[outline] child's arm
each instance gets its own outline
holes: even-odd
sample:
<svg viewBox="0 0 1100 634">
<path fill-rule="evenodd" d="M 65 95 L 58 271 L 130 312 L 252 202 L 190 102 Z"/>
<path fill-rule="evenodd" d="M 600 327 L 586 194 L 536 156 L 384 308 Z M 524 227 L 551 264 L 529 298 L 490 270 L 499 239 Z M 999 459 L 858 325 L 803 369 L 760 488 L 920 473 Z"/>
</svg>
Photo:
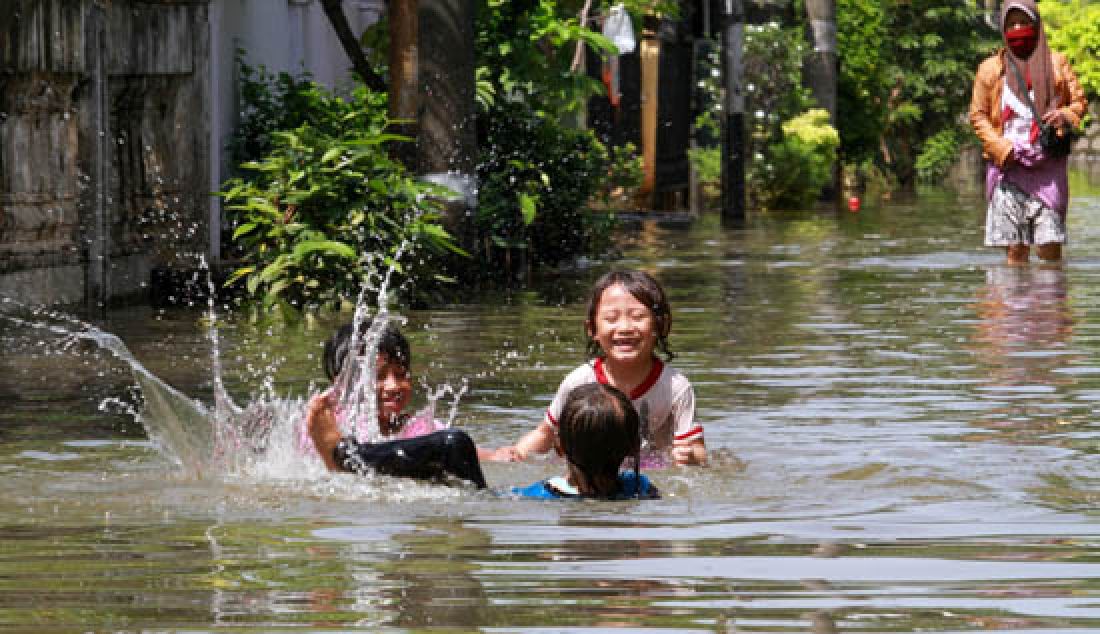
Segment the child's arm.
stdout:
<svg viewBox="0 0 1100 634">
<path fill-rule="evenodd" d="M 672 450 L 673 458 L 676 464 L 681 466 L 688 465 L 705 465 L 707 460 L 706 448 L 704 440 L 700 438 L 681 444 L 674 445 Z"/>
<path fill-rule="evenodd" d="M 503 446 L 495 449 L 480 447 L 477 448 L 478 457 L 480 461 L 511 462 L 515 462 L 521 459 L 517 456 L 515 447 L 511 446 Z"/>
<path fill-rule="evenodd" d="M 330 393 L 326 392 L 312 396 L 307 408 L 307 426 L 315 448 L 325 464 L 330 471 L 340 471 L 335 461 L 334 454 L 335 448 L 341 439 L 341 435 Z"/>
<path fill-rule="evenodd" d="M 548 451 L 553 447 L 556 433 L 548 417 L 544 417 L 543 421 L 539 424 L 537 428 L 526 434 L 517 442 L 513 449 L 517 460 L 525 460 L 533 453 L 544 453 Z"/>
</svg>

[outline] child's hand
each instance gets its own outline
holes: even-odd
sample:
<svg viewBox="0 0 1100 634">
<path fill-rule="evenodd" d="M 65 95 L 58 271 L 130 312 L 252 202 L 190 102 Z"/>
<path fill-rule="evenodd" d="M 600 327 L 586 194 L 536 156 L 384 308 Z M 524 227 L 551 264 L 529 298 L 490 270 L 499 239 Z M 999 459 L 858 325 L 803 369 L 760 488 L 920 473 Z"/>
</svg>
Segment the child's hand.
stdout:
<svg viewBox="0 0 1100 634">
<path fill-rule="evenodd" d="M 334 451 L 341 438 L 339 426 L 335 414 L 336 399 L 330 394 L 322 393 L 312 397 L 307 407 L 307 427 L 315 448 L 327 467 L 331 470 L 338 469 L 333 456 Z"/>
<path fill-rule="evenodd" d="M 315 395 L 311 398 L 307 406 L 307 415 L 312 422 L 315 416 L 320 414 L 335 407 L 333 395 L 326 391 Z"/>
<path fill-rule="evenodd" d="M 1054 125 L 1057 127 L 1068 126 L 1069 122 L 1064 111 L 1060 108 L 1052 110 L 1044 114 L 1042 118 L 1043 123 L 1050 125 Z"/>
<path fill-rule="evenodd" d="M 705 445 L 701 442 L 692 442 L 688 444 L 678 445 L 674 445 L 672 449 L 672 456 L 675 463 L 680 466 L 687 465 L 701 465 L 706 463 L 706 452 Z"/>
</svg>

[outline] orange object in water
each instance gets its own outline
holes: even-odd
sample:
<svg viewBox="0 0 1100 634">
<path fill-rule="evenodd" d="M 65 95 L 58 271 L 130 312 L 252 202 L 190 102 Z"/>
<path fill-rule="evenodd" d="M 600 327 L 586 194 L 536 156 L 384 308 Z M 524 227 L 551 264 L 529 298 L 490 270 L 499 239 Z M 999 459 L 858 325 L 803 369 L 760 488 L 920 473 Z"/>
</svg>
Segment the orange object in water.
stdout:
<svg viewBox="0 0 1100 634">
<path fill-rule="evenodd" d="M 854 212 L 858 212 L 860 208 L 861 204 L 860 198 L 856 196 L 853 196 L 848 199 L 848 207 L 849 211 Z"/>
</svg>

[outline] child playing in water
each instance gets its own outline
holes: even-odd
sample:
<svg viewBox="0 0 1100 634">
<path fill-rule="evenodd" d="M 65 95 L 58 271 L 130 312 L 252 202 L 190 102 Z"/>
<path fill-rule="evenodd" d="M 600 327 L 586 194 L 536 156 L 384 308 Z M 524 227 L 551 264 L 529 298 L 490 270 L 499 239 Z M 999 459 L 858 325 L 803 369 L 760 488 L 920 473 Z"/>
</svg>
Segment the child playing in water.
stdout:
<svg viewBox="0 0 1100 634">
<path fill-rule="evenodd" d="M 668 454 L 679 465 L 705 464 L 706 452 L 702 426 L 695 422 L 695 399 L 691 384 L 682 374 L 656 356 L 658 350 L 668 359 L 672 358 L 667 341 L 671 326 L 670 306 L 662 288 L 652 276 L 635 269 L 606 273 L 595 284 L 590 294 L 585 324 L 589 355 L 596 357 L 572 371 L 562 382 L 541 424 L 522 438 L 512 449 L 514 457 L 523 460 L 533 453 L 547 452 L 554 445 L 566 400 L 577 386 L 594 383 L 612 386 L 628 395 L 639 415 L 643 463 L 660 467 Z M 508 448 L 502 448 L 491 459 L 509 458 Z"/>
<path fill-rule="evenodd" d="M 568 463 L 567 476 L 547 479 L 522 488 L 513 488 L 511 492 L 521 497 L 542 498 L 569 498 L 592 497 L 608 499 L 646 498 L 651 499 L 659 497 L 658 491 L 638 469 L 641 444 L 639 416 L 629 399 L 616 388 L 598 383 L 581 384 L 570 392 L 563 406 L 557 428 L 557 447 Z M 619 471 L 627 456 L 633 457 L 634 471 Z"/>
<path fill-rule="evenodd" d="M 389 475 L 426 479 L 439 479 L 448 475 L 472 482 L 479 488 L 487 486 L 479 463 L 479 451 L 465 431 L 445 428 L 427 417 L 410 417 L 404 410 L 411 398 L 410 351 L 408 341 L 391 321 L 382 330 L 378 344 L 376 388 L 379 432 L 391 441 L 376 443 L 361 443 L 351 436 L 342 437 L 340 399 L 337 387 L 340 378 L 350 366 L 347 362 L 354 338 L 352 324 L 344 324 L 324 345 L 323 368 L 333 387 L 311 399 L 307 409 L 306 426 L 315 448 L 329 470 L 361 473 L 374 472 Z M 494 453 L 486 449 L 483 454 L 488 458 Z M 370 326 L 367 322 L 361 329 L 365 333 Z"/>
</svg>

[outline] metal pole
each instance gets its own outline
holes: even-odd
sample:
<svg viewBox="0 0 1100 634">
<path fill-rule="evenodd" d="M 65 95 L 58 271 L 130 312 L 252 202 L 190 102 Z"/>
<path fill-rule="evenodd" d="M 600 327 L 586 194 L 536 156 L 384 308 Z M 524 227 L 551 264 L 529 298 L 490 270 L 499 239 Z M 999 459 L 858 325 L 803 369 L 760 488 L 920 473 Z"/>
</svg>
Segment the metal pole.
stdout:
<svg viewBox="0 0 1100 634">
<path fill-rule="evenodd" d="M 106 64 L 106 18 L 104 10 L 97 2 L 89 5 L 86 24 L 87 38 L 88 72 L 90 76 L 89 119 L 92 126 L 92 150 L 88 170 L 91 208 L 88 212 L 88 223 L 85 238 L 87 242 L 87 254 L 85 288 L 85 303 L 89 315 L 105 315 L 110 297 L 110 231 L 107 195 L 109 184 L 109 156 L 108 147 L 112 135 L 109 125 L 109 113 L 107 101 L 108 82 Z"/>
<path fill-rule="evenodd" d="M 745 217 L 745 193 L 744 118 L 745 100 L 742 86 L 743 74 L 743 57 L 744 11 L 743 0 L 723 0 L 722 69 L 725 86 L 722 149 L 722 219 L 724 224 L 735 225 L 743 224 Z"/>
</svg>

